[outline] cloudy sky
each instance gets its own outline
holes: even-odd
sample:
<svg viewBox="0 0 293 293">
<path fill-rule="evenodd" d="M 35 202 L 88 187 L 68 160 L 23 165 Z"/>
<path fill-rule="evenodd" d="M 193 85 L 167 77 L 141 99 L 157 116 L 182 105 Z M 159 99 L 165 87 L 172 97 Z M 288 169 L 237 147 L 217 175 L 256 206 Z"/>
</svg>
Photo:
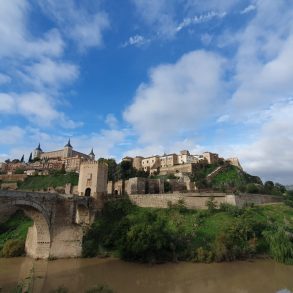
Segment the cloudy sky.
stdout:
<svg viewBox="0 0 293 293">
<path fill-rule="evenodd" d="M 293 183 L 293 4 L 291 0 L 98 0 L 0 0 L 0 160 L 20 158 L 23 153 L 27 159 L 31 151 L 40 142 L 44 151 L 63 147 L 70 136 L 75 149 L 87 152 L 93 147 L 97 157 L 114 157 L 118 160 L 125 155 L 151 155 L 188 149 L 195 154 L 207 150 L 220 153 L 224 157 L 237 156 L 246 170 L 253 174 L 286 184 Z"/>
</svg>

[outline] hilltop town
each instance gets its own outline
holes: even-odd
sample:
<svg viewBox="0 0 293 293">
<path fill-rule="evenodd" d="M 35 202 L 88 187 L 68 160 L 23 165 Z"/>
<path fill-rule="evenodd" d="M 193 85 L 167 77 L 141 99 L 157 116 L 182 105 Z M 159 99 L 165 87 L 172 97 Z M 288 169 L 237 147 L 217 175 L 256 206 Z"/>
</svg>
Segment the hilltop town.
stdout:
<svg viewBox="0 0 293 293">
<path fill-rule="evenodd" d="M 130 174 L 120 176 L 109 174 L 108 189 L 108 194 L 125 194 L 162 193 L 172 191 L 194 191 L 198 188 L 190 176 L 196 174 L 198 170 L 207 169 L 206 178 L 210 180 L 229 166 L 233 166 L 242 171 L 238 158 L 221 158 L 218 154 L 210 152 L 205 152 L 201 154 L 192 154 L 187 150 L 183 150 L 178 154 L 174 153 L 170 154 L 156 155 L 148 157 L 139 156 L 133 157 L 128 156 L 123 158 L 121 163 L 124 169 L 132 169 L 125 171 Z M 0 164 L 0 179 L 2 182 L 2 188 L 17 189 L 17 182 L 22 181 L 31 176 L 48 176 L 54 172 L 62 171 L 67 172 L 80 173 L 81 165 L 86 163 L 95 162 L 95 156 L 93 149 L 87 154 L 74 150 L 69 139 L 63 148 L 57 150 L 43 151 L 40 144 L 32 151 L 27 162 L 24 161 L 24 156 L 19 160 L 7 160 Z M 103 160 L 111 164 L 111 161 L 99 158 Z"/>
</svg>

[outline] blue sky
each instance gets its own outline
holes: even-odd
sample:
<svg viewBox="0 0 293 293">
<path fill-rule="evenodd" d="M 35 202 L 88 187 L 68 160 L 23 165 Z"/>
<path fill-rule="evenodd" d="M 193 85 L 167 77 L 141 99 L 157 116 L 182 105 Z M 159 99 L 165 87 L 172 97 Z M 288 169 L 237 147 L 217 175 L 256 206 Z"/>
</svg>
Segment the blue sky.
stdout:
<svg viewBox="0 0 293 293">
<path fill-rule="evenodd" d="M 93 147 L 97 157 L 114 157 L 119 160 L 126 155 L 148 155 L 179 151 L 186 148 L 195 154 L 208 150 L 220 153 L 224 157 L 237 156 L 246 170 L 267 180 L 271 179 L 285 184 L 293 182 L 293 6 L 292 0 L 271 1 L 267 0 L 125 0 L 88 0 L 84 1 L 70 0 L 0 0 L 0 161 L 10 158 L 20 158 L 23 153 L 26 158 L 39 141 L 45 151 L 62 147 L 70 136 L 75 149 L 87 152 Z"/>
</svg>

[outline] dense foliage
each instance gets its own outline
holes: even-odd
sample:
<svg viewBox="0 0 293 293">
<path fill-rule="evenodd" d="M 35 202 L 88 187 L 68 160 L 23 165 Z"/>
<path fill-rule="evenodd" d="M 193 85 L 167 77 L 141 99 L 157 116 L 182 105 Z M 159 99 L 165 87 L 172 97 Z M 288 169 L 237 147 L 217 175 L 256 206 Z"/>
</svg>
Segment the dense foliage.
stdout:
<svg viewBox="0 0 293 293">
<path fill-rule="evenodd" d="M 159 262 L 183 260 L 203 262 L 220 261 L 230 261 L 248 258 L 261 254 L 268 255 L 280 262 L 291 263 L 293 258 L 293 242 L 292 238 L 293 222 L 293 209 L 282 204 L 269 206 L 240 208 L 226 204 L 217 207 L 211 199 L 207 210 L 187 210 L 182 201 L 176 205 L 170 205 L 168 209 L 159 209 L 141 208 L 134 206 L 127 200 L 118 200 L 107 203 L 103 211 L 84 238 L 83 245 L 83 253 L 85 257 L 92 257 L 98 255 L 108 255 L 112 253 L 126 260 L 145 262 Z"/>
<path fill-rule="evenodd" d="M 0 256 L 8 257 L 15 256 L 19 256 L 24 254 L 24 245 L 28 229 L 32 224 L 32 220 L 26 217 L 22 211 L 18 211 L 13 215 L 5 222 L 0 224 Z"/>
<path fill-rule="evenodd" d="M 98 162 L 106 162 L 108 165 L 108 180 L 111 181 L 124 180 L 128 180 L 129 178 L 138 177 L 148 177 L 150 173 L 135 169 L 130 161 L 121 161 L 118 165 L 115 160 L 111 158 L 109 159 L 99 158 Z"/>
</svg>

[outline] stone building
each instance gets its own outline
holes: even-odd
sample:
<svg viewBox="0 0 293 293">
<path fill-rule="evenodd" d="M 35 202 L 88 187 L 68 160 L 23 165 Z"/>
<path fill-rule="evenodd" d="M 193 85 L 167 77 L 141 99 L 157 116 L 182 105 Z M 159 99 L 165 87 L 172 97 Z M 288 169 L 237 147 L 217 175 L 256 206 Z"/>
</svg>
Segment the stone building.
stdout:
<svg viewBox="0 0 293 293">
<path fill-rule="evenodd" d="M 87 161 L 94 161 L 95 159 L 95 155 L 92 148 L 91 152 L 88 155 L 74 150 L 69 139 L 67 144 L 65 145 L 63 149 L 46 152 L 44 152 L 41 148 L 39 143 L 38 147 L 33 151 L 33 157 L 34 159 L 38 158 L 42 161 L 53 162 L 53 161 L 57 162 L 57 161 L 61 162 L 64 166 L 66 171 L 77 171 L 79 170 L 82 163 L 82 162 Z"/>
<path fill-rule="evenodd" d="M 83 162 L 80 167 L 79 179 L 78 184 L 78 194 L 81 196 L 92 196 L 97 200 L 97 204 L 101 206 L 103 196 L 107 195 L 107 191 L 108 169 L 108 165 L 103 162 L 89 161 L 87 162 Z"/>
<path fill-rule="evenodd" d="M 156 171 L 157 171 L 160 166 L 160 157 L 156 155 L 157 156 L 153 156 L 145 158 L 141 160 L 142 168 L 145 172 L 149 172 L 152 173 Z"/>
<path fill-rule="evenodd" d="M 78 157 L 83 158 L 89 160 L 94 160 L 95 158 L 93 151 L 92 149 L 89 155 L 74 150 L 69 139 L 67 143 L 64 147 L 63 149 L 45 152 L 41 149 L 40 144 L 38 146 L 33 152 L 33 158 L 46 159 L 62 159 L 74 157 Z"/>
<path fill-rule="evenodd" d="M 218 155 L 219 154 L 208 152 L 204 152 L 203 155 L 203 157 L 207 160 L 208 164 L 211 164 L 218 163 L 220 159 Z"/>
<path fill-rule="evenodd" d="M 161 168 L 170 167 L 178 164 L 178 155 L 176 154 L 170 154 L 168 155 L 164 154 L 164 155 L 160 157 L 160 166 Z"/>
<path fill-rule="evenodd" d="M 184 164 L 193 163 L 197 163 L 198 161 L 196 157 L 190 154 L 191 153 L 187 150 L 180 151 L 180 154 L 178 156 L 178 164 Z"/>
</svg>

